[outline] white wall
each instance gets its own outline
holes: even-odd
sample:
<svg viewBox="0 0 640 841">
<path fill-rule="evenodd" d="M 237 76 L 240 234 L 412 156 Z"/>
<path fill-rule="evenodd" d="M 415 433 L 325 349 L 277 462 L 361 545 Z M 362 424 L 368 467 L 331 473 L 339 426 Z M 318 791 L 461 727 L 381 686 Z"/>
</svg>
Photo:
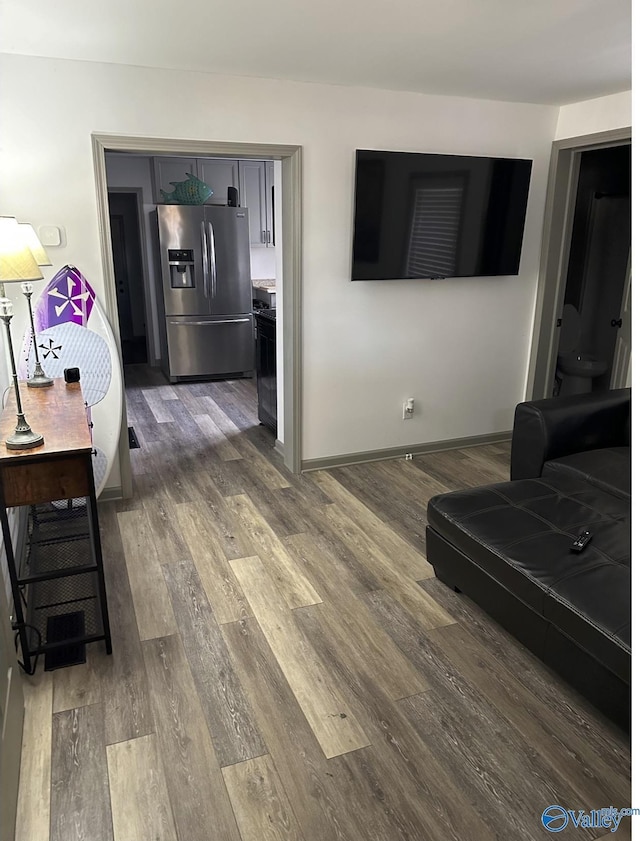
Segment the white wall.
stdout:
<svg viewBox="0 0 640 841">
<path fill-rule="evenodd" d="M 631 90 L 621 93 L 566 105 L 560 108 L 556 130 L 555 139 L 574 137 L 631 126 L 632 102 Z"/>
<path fill-rule="evenodd" d="M 54 255 L 55 263 L 72 262 L 80 267 L 101 294 L 103 290 L 90 133 L 97 132 L 240 142 L 299 144 L 303 146 L 303 459 L 308 459 L 501 431 L 510 428 L 514 405 L 523 397 L 538 267 L 543 207 L 550 149 L 558 118 L 558 108 L 393 92 L 3 55 L 1 70 L 13 82 L 4 88 L 3 103 L 0 211 L 35 221 L 66 226 L 68 244 Z M 355 148 L 531 157 L 534 163 L 520 274 L 517 278 L 361 283 L 349 282 Z M 401 403 L 408 395 L 416 399 L 416 418 L 401 421 Z M 24 102 L 38 101 L 39 109 L 25 109 Z"/>
<path fill-rule="evenodd" d="M 252 247 L 250 250 L 251 272 L 252 279 L 276 279 L 276 248 L 268 247 Z"/>
</svg>

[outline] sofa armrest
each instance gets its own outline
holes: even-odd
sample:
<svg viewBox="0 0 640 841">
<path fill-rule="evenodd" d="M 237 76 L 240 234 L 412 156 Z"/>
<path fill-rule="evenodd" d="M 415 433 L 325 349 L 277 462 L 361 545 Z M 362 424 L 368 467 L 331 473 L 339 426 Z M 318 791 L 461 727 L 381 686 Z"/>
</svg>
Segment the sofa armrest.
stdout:
<svg viewBox="0 0 640 841">
<path fill-rule="evenodd" d="M 545 461 L 583 451 L 616 446 L 627 446 L 630 442 L 630 388 L 555 398 L 520 403 L 516 406 L 511 451 L 511 479 L 519 479 L 540 477 Z"/>
</svg>

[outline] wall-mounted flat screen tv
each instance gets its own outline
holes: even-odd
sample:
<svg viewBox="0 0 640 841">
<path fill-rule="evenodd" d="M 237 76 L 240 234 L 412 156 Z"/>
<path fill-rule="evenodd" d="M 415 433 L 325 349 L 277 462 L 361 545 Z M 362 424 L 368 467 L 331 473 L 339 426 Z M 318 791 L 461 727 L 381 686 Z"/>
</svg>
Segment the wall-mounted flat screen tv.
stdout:
<svg viewBox="0 0 640 841">
<path fill-rule="evenodd" d="M 352 280 L 376 280 L 518 275 L 532 164 L 531 160 L 520 159 L 361 150 L 356 150 L 355 213 L 353 243 Z"/>
</svg>

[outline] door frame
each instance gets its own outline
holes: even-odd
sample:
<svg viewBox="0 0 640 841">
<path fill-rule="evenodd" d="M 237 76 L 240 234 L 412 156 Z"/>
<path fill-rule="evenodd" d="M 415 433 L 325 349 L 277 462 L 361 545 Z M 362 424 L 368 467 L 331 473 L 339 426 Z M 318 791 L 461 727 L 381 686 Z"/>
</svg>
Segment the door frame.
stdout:
<svg viewBox="0 0 640 841">
<path fill-rule="evenodd" d="M 145 247 L 145 240 L 143 220 L 143 191 L 141 187 L 108 187 L 108 194 L 112 193 L 125 194 L 135 194 L 138 220 L 138 234 L 140 246 L 142 264 L 143 284 L 143 294 L 145 311 L 146 331 L 145 336 L 147 352 L 147 358 L 150 365 L 156 362 L 155 358 L 151 351 L 151 347 L 150 334 L 153 328 L 151 305 L 149 298 L 148 291 L 151 288 L 149 283 L 150 279 L 147 255 L 147 251 Z"/>
<path fill-rule="evenodd" d="M 581 158 L 583 152 L 623 145 L 631 142 L 631 126 L 618 129 L 553 141 L 552 147 L 546 202 L 543 225 L 540 268 L 533 324 L 531 349 L 525 396 L 525 400 L 541 399 L 552 396 L 559 338 L 559 329 L 557 322 L 561 315 L 565 291 Z"/>
<path fill-rule="evenodd" d="M 282 450 L 285 465 L 294 475 L 301 472 L 302 385 L 301 352 L 302 220 L 302 147 L 298 145 L 243 143 L 91 133 L 98 211 L 99 232 L 104 279 L 105 310 L 116 335 L 119 335 L 118 317 L 108 209 L 108 192 L 105 153 L 114 151 L 153 155 L 164 154 L 207 157 L 257 158 L 282 161 L 282 299 L 279 313 L 283 338 L 283 372 Z M 130 497 L 133 491 L 125 400 L 123 402 L 119 455 L 122 497 Z M 123 374 L 120 350 L 120 366 Z"/>
</svg>

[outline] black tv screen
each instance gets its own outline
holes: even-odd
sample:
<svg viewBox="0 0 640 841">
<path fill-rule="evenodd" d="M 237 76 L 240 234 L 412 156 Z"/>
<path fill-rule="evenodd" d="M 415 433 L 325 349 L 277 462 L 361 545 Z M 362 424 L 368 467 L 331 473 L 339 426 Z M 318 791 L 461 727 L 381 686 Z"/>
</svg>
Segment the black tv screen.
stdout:
<svg viewBox="0 0 640 841">
<path fill-rule="evenodd" d="M 532 160 L 363 150 L 356 150 L 355 213 L 353 243 L 352 280 L 375 280 L 513 275 L 518 275 Z"/>
</svg>

